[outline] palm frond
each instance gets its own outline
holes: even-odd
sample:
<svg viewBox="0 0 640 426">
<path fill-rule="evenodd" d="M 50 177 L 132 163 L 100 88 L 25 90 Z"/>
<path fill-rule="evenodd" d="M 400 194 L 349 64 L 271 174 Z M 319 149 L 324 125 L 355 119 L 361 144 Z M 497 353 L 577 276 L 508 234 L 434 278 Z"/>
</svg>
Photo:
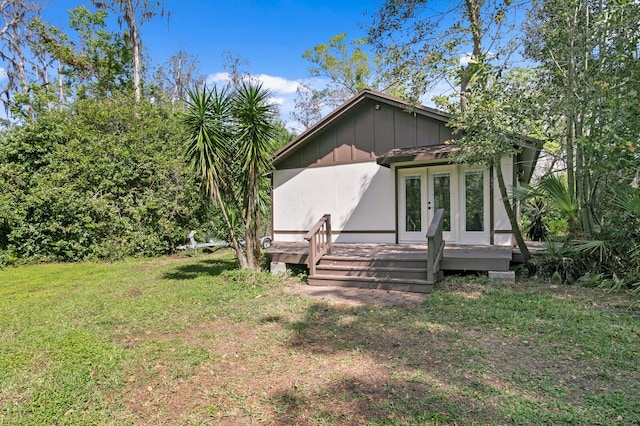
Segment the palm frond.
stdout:
<svg viewBox="0 0 640 426">
<path fill-rule="evenodd" d="M 187 160 L 203 180 L 207 192 L 211 197 L 225 185 L 227 164 L 229 133 L 228 127 L 230 108 L 230 97 L 225 90 L 219 91 L 215 88 L 211 90 L 205 87 L 190 89 L 188 93 L 187 106 L 182 120 L 184 128 Z"/>
<path fill-rule="evenodd" d="M 518 201 L 524 201 L 529 200 L 533 198 L 541 196 L 539 189 L 534 186 L 522 185 L 524 186 L 515 186 L 511 188 L 511 199 Z"/>
<path fill-rule="evenodd" d="M 567 185 L 561 177 L 554 175 L 550 175 L 541 180 L 538 185 L 540 191 L 546 195 L 552 206 L 557 208 L 568 216 L 574 216 L 577 210 L 577 206 L 570 196 L 568 190 Z"/>
<path fill-rule="evenodd" d="M 233 107 L 233 113 L 237 137 L 237 146 L 243 170 L 248 172 L 250 168 L 255 168 L 254 172 L 258 175 L 264 174 L 270 167 L 270 159 L 275 147 L 274 142 L 276 133 L 275 120 L 275 107 L 270 101 L 271 93 L 267 90 L 263 89 L 262 84 L 249 81 L 245 81 L 238 87 Z"/>
<path fill-rule="evenodd" d="M 604 259 L 607 252 L 607 247 L 605 242 L 600 240 L 590 240 L 586 241 L 572 241 L 570 245 L 570 249 L 578 253 L 587 253 L 591 255 L 597 254 L 601 263 Z"/>
<path fill-rule="evenodd" d="M 635 191 L 627 193 L 623 196 L 615 199 L 614 204 L 623 210 L 637 216 L 640 216 L 640 191 L 636 190 Z"/>
</svg>

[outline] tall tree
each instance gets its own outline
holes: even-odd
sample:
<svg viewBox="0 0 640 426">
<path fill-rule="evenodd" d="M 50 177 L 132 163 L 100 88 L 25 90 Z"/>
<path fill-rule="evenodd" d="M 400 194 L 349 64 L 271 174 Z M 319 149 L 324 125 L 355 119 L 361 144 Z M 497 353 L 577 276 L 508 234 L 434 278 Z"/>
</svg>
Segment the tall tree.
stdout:
<svg viewBox="0 0 640 426">
<path fill-rule="evenodd" d="M 322 117 L 323 110 L 334 108 L 342 104 L 361 90 L 367 88 L 385 92 L 394 95 L 402 95 L 404 88 L 394 79 L 388 79 L 387 75 L 380 73 L 378 68 L 379 58 L 372 58 L 368 51 L 368 42 L 364 39 L 347 40 L 347 33 L 340 33 L 330 38 L 328 43 L 321 43 L 308 50 L 303 54 L 303 58 L 312 63 L 309 72 L 312 77 L 318 77 L 326 81 L 324 89 L 316 89 L 307 84 L 302 84 L 298 87 L 295 102 L 295 109 L 291 116 L 306 129 Z"/>
<path fill-rule="evenodd" d="M 498 76 L 489 68 L 482 71 L 484 84 L 469 86 L 466 96 L 466 107 L 461 111 L 453 115 L 450 125 L 460 137 L 454 143 L 461 148 L 454 158 L 457 162 L 484 165 L 494 170 L 504 208 L 510 222 L 516 242 L 526 264 L 530 259 L 530 254 L 522 236 L 511 195 L 505 181 L 502 160 L 506 156 L 515 156 L 524 145 L 535 145 L 540 143 L 531 137 L 543 137 L 542 126 L 543 105 L 542 98 L 535 85 L 536 74 L 530 70 L 522 69 L 514 69 Z"/>
<path fill-rule="evenodd" d="M 270 100 L 271 95 L 269 91 L 263 90 L 261 84 L 243 82 L 237 90 L 232 107 L 232 115 L 235 121 L 234 130 L 236 137 L 236 152 L 240 162 L 239 167 L 243 192 L 243 203 L 246 249 L 248 265 L 251 269 L 260 269 L 260 259 L 261 247 L 259 239 L 259 235 L 261 220 L 261 199 L 260 186 L 261 182 L 271 170 L 271 157 L 274 152 L 276 131 L 276 110 Z"/>
<path fill-rule="evenodd" d="M 307 129 L 317 122 L 322 118 L 322 111 L 323 105 L 320 92 L 312 88 L 310 85 L 304 83 L 299 85 L 296 91 L 296 97 L 294 100 L 295 107 L 291 114 L 291 118 L 302 125 L 303 129 Z"/>
<path fill-rule="evenodd" d="M 634 76 L 638 71 L 640 36 L 637 24 L 640 19 L 640 5 L 636 2 L 609 2 L 602 0 L 577 0 L 565 1 L 547 0 L 540 3 L 531 13 L 527 35 L 526 52 L 530 58 L 538 61 L 542 72 L 541 87 L 549 93 L 549 122 L 555 123 L 567 171 L 569 195 L 578 210 L 579 224 L 578 231 L 589 237 L 597 234 L 606 213 L 605 204 L 598 201 L 599 192 L 616 184 L 622 174 L 633 177 L 637 171 L 634 161 L 639 124 L 638 115 L 638 79 Z"/>
<path fill-rule="evenodd" d="M 261 207 L 265 202 L 260 187 L 270 169 L 270 159 L 275 149 L 274 140 L 277 134 L 277 125 L 274 106 L 269 101 L 270 93 L 259 84 L 249 81 L 241 81 L 239 86 L 232 92 L 204 87 L 190 90 L 186 111 L 183 117 L 187 147 L 186 152 L 188 161 L 201 177 L 208 197 L 220 208 L 229 233 L 231 245 L 235 252 L 241 268 L 260 270 L 260 252 L 259 235 L 261 220 Z M 244 245 L 237 232 L 238 228 L 244 230 Z M 235 213 L 240 212 L 238 218 Z"/>
<path fill-rule="evenodd" d="M 230 51 L 224 51 L 222 55 L 223 59 L 223 62 L 222 66 L 224 71 L 228 74 L 229 80 L 226 86 L 227 89 L 234 90 L 239 87 L 242 82 L 250 77 L 250 73 L 243 68 L 248 66 L 250 62 L 248 58 L 242 58 L 238 53 Z"/>
<path fill-rule="evenodd" d="M 441 82 L 457 80 L 461 107 L 465 106 L 468 89 L 474 74 L 473 64 L 479 61 L 485 63 L 491 61 L 497 68 L 504 68 L 515 46 L 514 30 L 519 27 L 518 16 L 519 6 L 511 0 L 459 0 L 443 2 L 432 0 L 385 0 L 374 15 L 368 32 L 369 38 L 381 60 L 380 64 L 389 79 L 395 79 L 406 88 L 409 99 L 415 102 Z"/>
<path fill-rule="evenodd" d="M 35 44 L 37 48 L 45 51 L 57 61 L 61 76 L 65 80 L 60 84 L 59 90 L 67 90 L 67 96 L 104 98 L 117 91 L 130 87 L 131 63 L 131 50 L 121 34 L 108 32 L 106 22 L 108 15 L 106 11 L 100 10 L 93 13 L 83 5 L 69 11 L 69 27 L 75 31 L 75 37 L 71 37 L 52 26 L 48 26 L 39 20 L 35 21 L 32 27 L 37 35 Z M 60 104 L 64 103 L 64 93 L 58 97 Z"/>
<path fill-rule="evenodd" d="M 42 7 L 40 2 L 32 0 L 6 0 L 0 2 L 0 58 L 5 64 L 4 68 L 7 75 L 7 81 L 0 94 L 0 99 L 7 110 L 13 105 L 13 96 L 17 93 L 23 93 L 28 91 L 29 73 L 27 62 L 29 58 L 28 49 L 28 41 L 30 37 L 29 24 L 33 18 L 39 16 Z"/>
<path fill-rule="evenodd" d="M 142 53 L 143 45 L 140 31 L 140 27 L 145 23 L 157 16 L 165 16 L 165 10 L 164 2 L 159 0 L 114 0 L 110 2 L 99 0 L 91 0 L 92 4 L 101 9 L 108 9 L 118 13 L 118 20 L 120 24 L 125 23 L 128 31 L 130 45 L 132 50 L 133 80 L 134 93 L 136 101 L 140 101 L 142 92 L 142 80 L 143 68 Z"/>
<path fill-rule="evenodd" d="M 190 87 L 204 83 L 204 76 L 198 74 L 198 61 L 195 56 L 181 50 L 170 56 L 164 67 L 159 67 L 155 74 L 156 83 L 160 86 L 164 96 L 173 104 L 186 101 L 187 93 Z"/>
<path fill-rule="evenodd" d="M 316 95 L 321 97 L 327 105 L 334 107 L 341 104 L 364 88 L 372 88 L 373 84 L 370 59 L 363 48 L 367 41 L 358 38 L 348 43 L 346 41 L 347 33 L 340 33 L 330 38 L 329 42 L 316 45 L 313 49 L 309 49 L 303 54 L 303 58 L 308 60 L 314 65 L 309 68 L 311 76 L 328 78 L 329 83 L 325 89 Z"/>
<path fill-rule="evenodd" d="M 508 59 L 515 47 L 512 42 L 505 42 L 505 37 L 509 37 L 516 24 L 514 17 L 518 9 L 511 0 L 490 1 L 480 0 L 453 1 L 445 3 L 428 0 L 386 0 L 375 15 L 369 31 L 369 38 L 385 61 L 387 72 L 399 78 L 407 87 L 410 100 L 417 102 L 435 84 L 444 79 L 453 79 L 459 87 L 459 109 L 452 108 L 453 117 L 452 124 L 457 131 L 462 132 L 462 138 L 457 142 L 462 148 L 457 157 L 458 161 L 485 165 L 496 170 L 496 178 L 517 244 L 526 263 L 530 257 L 518 223 L 514 205 L 510 202 L 500 159 L 514 153 L 514 143 L 504 136 L 509 133 L 511 140 L 518 129 L 514 128 L 510 113 L 492 115 L 490 106 L 496 102 L 496 94 L 486 90 L 492 87 L 500 87 L 500 76 L 508 64 Z M 494 126 L 478 127 L 477 117 L 491 118 Z M 474 93 L 474 109 L 467 109 L 472 92 Z M 499 144 L 494 141 L 493 137 L 498 137 Z"/>
</svg>

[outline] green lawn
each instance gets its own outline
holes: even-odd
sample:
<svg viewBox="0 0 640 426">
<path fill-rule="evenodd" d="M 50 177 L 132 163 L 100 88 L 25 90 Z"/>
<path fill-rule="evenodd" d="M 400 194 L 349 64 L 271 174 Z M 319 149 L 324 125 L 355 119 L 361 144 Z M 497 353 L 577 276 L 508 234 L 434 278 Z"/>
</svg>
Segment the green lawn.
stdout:
<svg viewBox="0 0 640 426">
<path fill-rule="evenodd" d="M 637 424 L 640 420 L 640 306 L 624 294 L 529 281 L 510 286 L 492 284 L 480 278 L 448 278 L 421 306 L 361 306 L 328 302 L 287 293 L 284 287 L 294 281 L 271 279 L 267 274 L 253 275 L 233 270 L 235 263 L 228 253 L 108 264 L 95 263 L 35 265 L 0 270 L 0 424 L 233 424 L 332 424 Z"/>
</svg>

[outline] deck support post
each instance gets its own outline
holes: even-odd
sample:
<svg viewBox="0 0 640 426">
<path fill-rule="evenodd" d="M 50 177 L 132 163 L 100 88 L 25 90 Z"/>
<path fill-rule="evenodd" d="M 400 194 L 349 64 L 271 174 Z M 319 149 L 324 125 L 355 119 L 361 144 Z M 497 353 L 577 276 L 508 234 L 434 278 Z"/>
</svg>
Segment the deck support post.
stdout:
<svg viewBox="0 0 640 426">
<path fill-rule="evenodd" d="M 284 262 L 272 262 L 274 261 L 270 262 L 270 271 L 272 275 L 279 275 L 286 274 L 286 263 Z"/>
<path fill-rule="evenodd" d="M 428 244 L 427 259 L 427 281 L 428 281 L 434 284 L 442 279 L 442 272 L 440 268 L 440 263 L 443 257 L 444 251 L 443 227 L 444 209 L 441 208 L 436 210 L 432 221 L 427 232 L 426 236 Z"/>
</svg>

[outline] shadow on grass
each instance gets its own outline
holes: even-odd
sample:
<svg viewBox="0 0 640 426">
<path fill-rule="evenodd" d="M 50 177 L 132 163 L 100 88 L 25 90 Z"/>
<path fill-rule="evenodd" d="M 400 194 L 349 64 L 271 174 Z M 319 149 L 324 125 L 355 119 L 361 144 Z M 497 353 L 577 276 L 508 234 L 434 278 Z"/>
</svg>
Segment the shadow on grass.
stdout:
<svg viewBox="0 0 640 426">
<path fill-rule="evenodd" d="M 447 360 L 440 349 L 464 346 L 453 329 L 447 326 L 436 327 L 440 333 L 431 333 L 428 326 L 416 325 L 416 319 L 406 321 L 422 308 L 386 307 L 348 307 L 317 303 L 309 307 L 303 319 L 287 325 L 293 330 L 291 346 L 298 351 L 331 358 L 341 363 L 335 367 L 341 373 L 324 386 L 315 385 L 313 390 L 296 387 L 280 391 L 272 396 L 271 402 L 280 414 L 276 424 L 296 424 L 299 419 L 313 416 L 315 420 L 339 424 L 380 424 L 466 423 L 473 419 L 467 415 L 475 410 L 478 419 L 500 418 L 494 406 L 464 400 L 466 393 L 471 395 L 479 389 L 489 394 L 484 385 L 466 383 L 468 378 L 459 376 L 459 367 L 445 366 L 447 362 L 465 362 L 462 358 Z"/>
<path fill-rule="evenodd" d="M 235 260 L 217 259 L 201 259 L 188 264 L 179 266 L 172 271 L 165 274 L 163 278 L 170 280 L 186 280 L 195 279 L 201 276 L 216 276 L 227 270 L 231 270 L 237 268 L 237 263 Z"/>
<path fill-rule="evenodd" d="M 411 308 L 369 306 L 355 307 L 315 303 L 308 307 L 302 319 L 286 325 L 292 332 L 290 345 L 296 352 L 309 353 L 336 363 L 328 382 L 282 389 L 271 394 L 271 403 L 279 414 L 275 424 L 294 424 L 302 418 L 339 424 L 393 424 L 550 423 L 571 423 L 576 421 L 614 423 L 619 413 L 607 406 L 593 407 L 588 389 L 606 389 L 610 391 L 635 392 L 638 386 L 629 387 L 622 381 L 606 383 L 593 374 L 597 370 L 610 368 L 604 361 L 594 364 L 582 356 L 576 346 L 545 342 L 535 343 L 541 337 L 537 334 L 527 335 L 527 329 L 502 331 L 512 323 L 501 320 L 485 322 L 482 317 L 491 315 L 481 297 L 472 291 L 466 296 L 457 290 L 454 296 L 430 299 L 422 306 Z M 518 306 L 509 311 L 518 316 Z M 527 301 L 527 295 L 513 299 Z"/>
</svg>

